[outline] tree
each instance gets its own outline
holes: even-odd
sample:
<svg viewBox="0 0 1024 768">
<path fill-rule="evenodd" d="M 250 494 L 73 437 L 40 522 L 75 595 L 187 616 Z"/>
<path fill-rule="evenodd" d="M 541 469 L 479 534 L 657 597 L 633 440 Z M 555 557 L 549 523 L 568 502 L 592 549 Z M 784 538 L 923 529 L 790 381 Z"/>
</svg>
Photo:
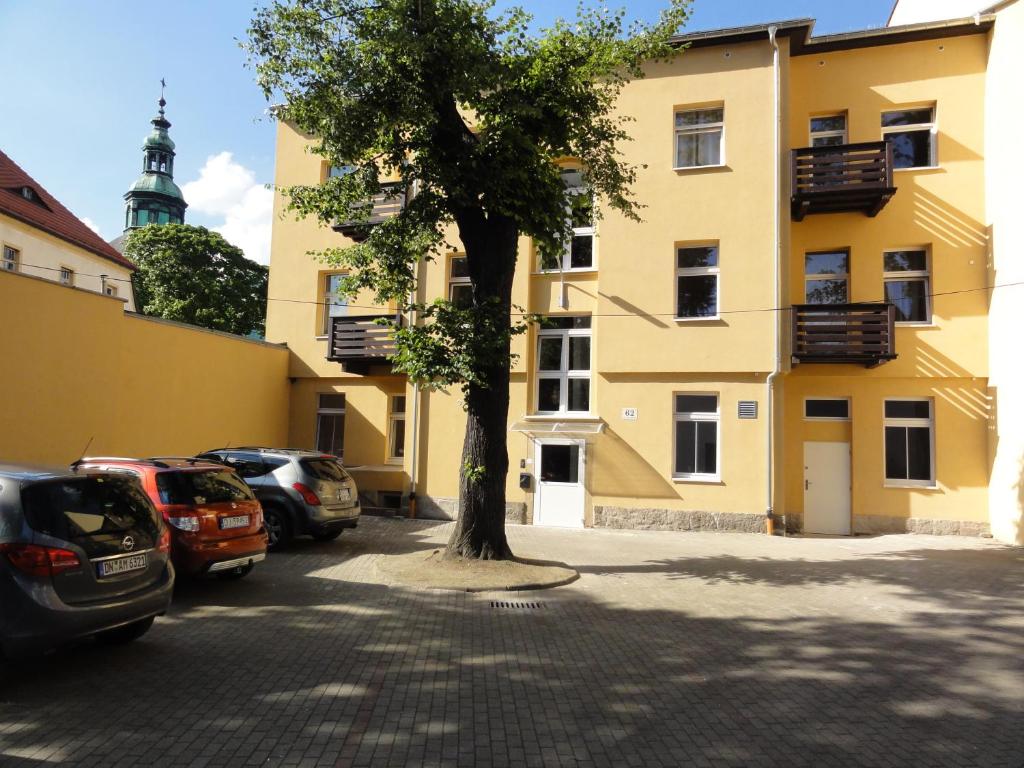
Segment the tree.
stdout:
<svg viewBox="0 0 1024 768">
<path fill-rule="evenodd" d="M 124 253 L 138 268 L 133 278 L 137 307 L 145 314 L 225 332 L 246 335 L 254 331 L 262 335 L 264 328 L 268 278 L 267 268 L 246 258 L 241 250 L 228 242 L 219 234 L 203 227 L 181 224 L 151 225 L 132 231 L 126 241 Z"/>
<path fill-rule="evenodd" d="M 448 555 L 493 559 L 511 558 L 504 528 L 511 337 L 526 330 L 529 319 L 510 303 L 519 236 L 529 236 L 542 254 L 559 253 L 571 232 L 558 161 L 573 159 L 604 206 L 638 221 L 638 206 L 628 194 L 636 170 L 623 161 L 617 145 L 626 140 L 625 117 L 615 115 L 616 96 L 630 78 L 643 76 L 643 63 L 674 56 L 671 36 L 685 20 L 688 0 L 671 0 L 656 24 L 624 26 L 624 13 L 580 8 L 575 22 L 560 21 L 535 36 L 529 32 L 530 17 L 518 7 L 498 15 L 491 0 L 280 0 L 256 13 L 245 45 L 266 97 L 284 101 L 276 114 L 316 138 L 315 151 L 336 166 L 349 165 L 353 172 L 316 186 L 298 186 L 283 190 L 293 213 L 327 222 L 364 219 L 370 214 L 366 201 L 382 192 L 381 179 L 396 179 L 416 192 L 399 214 L 370 229 L 363 243 L 314 255 L 351 271 L 342 288 L 350 294 L 369 289 L 382 302 L 394 301 L 405 310 L 415 310 L 423 322 L 396 331 L 395 367 L 414 380 L 434 387 L 462 386 L 467 420 L 461 463 L 459 517 L 448 545 Z M 444 251 L 446 231 L 454 227 L 466 256 L 474 300 L 463 308 L 443 299 L 427 304 L 415 303 L 416 263 Z"/>
</svg>

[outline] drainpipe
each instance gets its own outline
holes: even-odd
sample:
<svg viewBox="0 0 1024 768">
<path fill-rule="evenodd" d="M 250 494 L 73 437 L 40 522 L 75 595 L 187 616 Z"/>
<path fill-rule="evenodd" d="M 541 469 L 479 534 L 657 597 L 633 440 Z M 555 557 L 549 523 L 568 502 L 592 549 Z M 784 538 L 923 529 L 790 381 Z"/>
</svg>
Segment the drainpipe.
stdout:
<svg viewBox="0 0 1024 768">
<path fill-rule="evenodd" d="M 413 384 L 411 416 L 412 424 L 412 442 L 410 462 L 409 518 L 417 518 L 417 497 L 416 493 L 417 485 L 419 431 L 419 409 L 420 389 L 417 381 Z M 422 260 L 417 263 L 416 269 L 417 287 L 422 274 Z M 411 310 L 409 314 L 410 326 L 416 323 L 416 310 Z M 409 304 L 414 304 L 415 298 L 415 288 L 410 294 Z M 414 195 L 417 190 L 417 182 L 414 182 L 412 191 Z"/>
<path fill-rule="evenodd" d="M 773 369 L 766 380 L 766 531 L 770 536 L 773 532 L 773 511 L 774 470 L 773 459 L 774 437 L 774 415 L 773 400 L 775 381 L 781 373 L 781 294 L 780 271 L 781 250 L 780 233 L 780 119 L 780 50 L 776 39 L 777 27 L 773 25 L 768 28 L 769 41 L 773 48 L 773 133 L 772 152 L 773 174 L 773 251 L 774 321 L 774 358 Z"/>
</svg>

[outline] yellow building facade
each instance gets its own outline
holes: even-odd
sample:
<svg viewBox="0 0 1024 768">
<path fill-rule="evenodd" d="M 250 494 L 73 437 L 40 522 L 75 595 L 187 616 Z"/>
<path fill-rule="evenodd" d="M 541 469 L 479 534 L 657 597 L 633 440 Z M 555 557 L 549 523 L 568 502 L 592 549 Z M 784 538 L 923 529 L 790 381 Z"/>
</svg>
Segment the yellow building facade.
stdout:
<svg viewBox="0 0 1024 768">
<path fill-rule="evenodd" d="M 788 530 L 840 534 L 900 531 L 988 534 L 993 410 L 989 380 L 990 237 L 987 225 L 986 100 L 994 16 L 981 19 L 812 38 L 808 20 L 682 36 L 689 48 L 674 61 L 654 65 L 623 90 L 618 108 L 635 119 L 624 154 L 639 170 L 634 196 L 644 207 L 640 224 L 615 215 L 579 221 L 561 264 L 541 264 L 529 241 L 522 239 L 512 302 L 552 321 L 514 340 L 509 433 L 508 519 L 519 522 L 570 527 L 765 530 L 768 519 Z M 290 444 L 336 452 L 354 472 L 369 505 L 405 509 L 414 493 L 418 515 L 442 518 L 456 516 L 463 419 L 459 392 L 418 391 L 379 357 L 353 358 L 351 349 L 378 332 L 359 318 L 395 313 L 366 296 L 338 298 L 330 270 L 308 252 L 345 244 L 344 233 L 287 215 L 280 193 L 275 202 L 267 329 L 268 341 L 287 342 L 291 353 Z M 283 122 L 277 133 L 276 187 L 319 183 L 331 172 L 305 137 Z M 456 297 L 464 284 L 457 251 L 420 265 L 419 298 Z M 568 195 L 581 178 L 568 167 L 565 174 Z"/>
</svg>

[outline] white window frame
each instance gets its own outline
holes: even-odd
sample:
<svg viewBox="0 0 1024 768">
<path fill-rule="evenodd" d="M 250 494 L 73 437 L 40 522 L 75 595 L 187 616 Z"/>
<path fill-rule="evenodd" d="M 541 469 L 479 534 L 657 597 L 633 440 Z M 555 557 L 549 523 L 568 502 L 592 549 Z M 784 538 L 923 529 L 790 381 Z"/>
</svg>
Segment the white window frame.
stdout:
<svg viewBox="0 0 1024 768">
<path fill-rule="evenodd" d="M 20 271 L 20 250 L 4 243 L 2 249 L 2 261 L 0 261 L 0 267 L 3 271 L 16 272 Z"/>
<path fill-rule="evenodd" d="M 936 104 L 920 106 L 906 106 L 896 109 L 883 110 L 879 119 L 880 123 L 884 115 L 897 112 L 906 112 L 927 109 L 931 110 L 931 118 L 930 122 L 885 127 L 881 127 L 881 136 L 884 141 L 889 134 L 898 133 L 914 132 L 924 130 L 928 130 L 930 134 L 929 145 L 929 166 L 914 166 L 903 168 L 893 168 L 893 172 L 909 171 L 938 168 L 937 149 L 937 135 Z"/>
<path fill-rule="evenodd" d="M 931 253 L 930 248 L 922 246 L 910 246 L 901 248 L 888 248 L 883 251 L 883 300 L 888 301 L 885 291 L 885 284 L 892 282 L 905 282 L 913 280 L 923 280 L 925 285 L 924 296 L 926 311 L 926 320 L 912 320 L 906 321 L 896 320 L 895 324 L 899 326 L 922 327 L 928 327 L 933 325 L 931 293 Z M 885 254 L 904 251 L 914 251 L 923 252 L 925 256 L 925 270 L 884 271 Z"/>
<path fill-rule="evenodd" d="M 812 396 L 804 397 L 803 418 L 806 421 L 819 422 L 850 422 L 852 418 L 852 405 L 850 397 Z M 847 417 L 810 416 L 807 413 L 807 404 L 811 401 L 843 401 L 847 403 Z"/>
<path fill-rule="evenodd" d="M 676 322 L 702 322 L 720 320 L 722 308 L 721 301 L 721 279 L 720 275 L 721 251 L 719 243 L 676 243 L 673 253 L 676 266 L 675 274 L 673 303 Z M 716 311 L 714 315 L 689 316 L 681 316 L 679 302 L 679 282 L 681 278 L 714 275 L 715 285 Z M 716 267 L 679 267 L 679 251 L 691 248 L 714 248 L 716 255 Z"/>
<path fill-rule="evenodd" d="M 672 170 L 688 170 L 725 167 L 726 163 L 724 104 L 676 108 L 673 114 L 674 136 Z M 680 142 L 682 136 L 718 132 L 719 138 L 719 162 L 714 164 L 698 165 L 680 165 Z M 713 110 L 722 110 L 722 119 L 716 122 L 704 123 L 691 126 L 679 126 L 677 120 L 679 115 L 694 112 L 712 111 Z"/>
<path fill-rule="evenodd" d="M 882 464 L 884 487 L 901 488 L 937 488 L 935 445 L 935 405 L 934 398 L 924 397 L 888 397 L 883 399 L 882 406 Z M 887 459 L 885 440 L 885 427 L 913 427 L 917 428 L 926 427 L 929 431 L 929 469 L 930 479 L 926 480 L 889 478 L 885 475 Z M 929 416 L 925 418 L 890 418 L 885 416 L 885 405 L 889 402 L 926 402 L 929 406 Z M 909 447 L 907 457 L 909 464 Z"/>
<path fill-rule="evenodd" d="M 591 189 L 585 186 L 570 186 L 565 189 L 567 203 L 566 208 L 567 221 L 571 224 L 572 208 L 570 200 L 570 196 L 580 196 L 589 194 L 591 198 L 593 215 L 591 225 L 583 227 L 572 227 L 572 233 L 564 244 L 560 258 L 559 266 L 548 268 L 544 267 L 541 253 L 537 252 L 537 272 L 541 274 L 560 273 L 582 273 L 593 272 L 597 270 L 597 238 L 596 199 Z M 584 267 L 571 267 L 571 253 L 573 238 L 578 237 L 587 237 L 591 237 L 591 265 Z"/>
<path fill-rule="evenodd" d="M 850 303 L 850 248 L 836 248 L 834 249 L 817 249 L 804 252 L 804 258 L 805 269 L 804 276 L 804 303 L 810 304 L 807 287 L 808 282 L 814 280 L 843 280 L 846 286 L 846 299 L 843 303 Z M 833 253 L 846 253 L 847 272 L 843 273 L 818 273 L 808 274 L 806 271 L 806 257 L 810 255 L 821 254 L 830 254 Z M 820 306 L 830 306 L 826 304 Z"/>
<path fill-rule="evenodd" d="M 344 425 L 347 406 L 347 395 L 345 398 L 345 406 L 340 408 L 332 407 L 326 407 L 321 405 L 321 395 L 344 395 L 344 393 L 334 392 L 320 392 L 316 394 L 316 416 L 314 442 L 315 450 L 320 451 L 320 419 L 321 415 L 338 415 L 342 416 L 342 422 Z M 344 453 L 344 436 L 342 442 L 342 455 L 337 458 L 343 459 Z"/>
<path fill-rule="evenodd" d="M 113 285 L 108 281 L 104 286 L 104 292 L 106 296 L 117 298 L 119 293 L 117 286 Z"/>
<path fill-rule="evenodd" d="M 388 396 L 388 424 L 387 447 L 387 463 L 400 465 L 404 463 L 404 456 L 397 454 L 396 448 L 398 447 L 396 442 L 397 432 L 397 422 L 406 423 L 406 410 L 408 402 L 405 394 L 392 394 Z M 398 397 L 403 399 L 403 410 L 398 413 L 395 409 L 395 402 Z M 403 443 L 404 441 L 404 431 L 403 433 Z M 404 450 L 404 443 L 402 447 Z"/>
<path fill-rule="evenodd" d="M 831 113 L 810 116 L 808 123 L 810 147 L 815 147 L 815 139 L 822 138 L 830 138 L 838 136 L 843 140 L 839 144 L 848 144 L 848 130 L 849 124 L 847 112 L 835 112 Z M 842 117 L 844 126 L 842 130 L 813 131 L 813 120 L 820 119 L 833 118 L 836 117 Z"/>
<path fill-rule="evenodd" d="M 537 335 L 534 395 L 535 411 L 536 415 L 561 415 L 588 416 L 592 414 L 594 401 L 593 380 L 592 373 L 594 356 L 592 319 L 590 328 L 539 328 Z M 540 360 L 540 349 L 544 338 L 561 337 L 561 358 L 559 371 L 543 371 L 539 370 Z M 570 338 L 586 337 L 590 339 L 589 367 L 585 370 L 579 369 L 569 370 Z M 588 411 L 568 410 L 569 390 L 569 381 L 575 379 L 584 379 L 589 382 L 588 393 Z M 555 411 L 540 411 L 539 406 L 540 401 L 539 392 L 541 380 L 551 380 L 556 379 L 560 382 L 559 391 L 559 409 Z M 560 316 L 558 318 L 583 316 Z"/>
<path fill-rule="evenodd" d="M 672 393 L 672 405 L 673 417 L 671 438 L 673 447 L 671 472 L 672 480 L 684 482 L 720 482 L 722 470 L 721 463 L 722 456 L 721 445 L 722 440 L 721 421 L 721 394 L 717 392 L 701 391 L 677 391 Z M 676 425 L 681 422 L 713 422 L 716 426 L 715 436 L 716 450 L 716 473 L 681 473 L 676 471 L 679 447 L 676 438 Z M 716 409 L 713 413 L 708 411 L 686 412 L 676 411 L 676 397 L 681 396 L 713 396 L 716 400 Z"/>
<path fill-rule="evenodd" d="M 75 270 L 65 265 L 60 265 L 58 275 L 58 279 L 61 285 L 73 287 L 75 283 Z"/>
<path fill-rule="evenodd" d="M 452 254 L 449 259 L 448 270 L 448 300 L 454 304 L 454 295 L 456 287 L 466 286 L 472 289 L 471 279 L 469 275 L 461 276 L 454 276 L 453 265 L 456 259 L 466 260 L 466 254 Z"/>
<path fill-rule="evenodd" d="M 339 306 L 344 307 L 344 311 L 335 316 L 347 316 L 349 303 L 347 296 L 344 300 L 333 302 L 331 300 L 331 294 L 330 287 L 332 278 L 345 276 L 348 273 L 342 272 L 323 273 L 323 303 L 321 325 L 321 337 L 326 337 L 330 335 L 331 331 L 331 317 L 330 310 L 332 306 Z"/>
</svg>

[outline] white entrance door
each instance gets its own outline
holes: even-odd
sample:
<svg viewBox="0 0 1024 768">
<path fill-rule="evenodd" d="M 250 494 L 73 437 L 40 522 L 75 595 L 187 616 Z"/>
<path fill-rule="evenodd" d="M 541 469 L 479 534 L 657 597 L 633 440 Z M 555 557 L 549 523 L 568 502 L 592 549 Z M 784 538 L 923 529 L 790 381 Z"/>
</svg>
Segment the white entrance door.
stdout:
<svg viewBox="0 0 1024 768">
<path fill-rule="evenodd" d="M 577 528 L 583 527 L 585 498 L 584 489 L 585 459 L 586 444 L 585 440 L 551 439 L 537 442 L 535 464 L 536 468 L 537 488 L 535 496 L 534 523 L 538 525 Z"/>
<path fill-rule="evenodd" d="M 851 515 L 850 464 L 850 444 L 846 442 L 804 442 L 804 530 L 808 533 L 840 535 L 849 535 Z"/>
</svg>

